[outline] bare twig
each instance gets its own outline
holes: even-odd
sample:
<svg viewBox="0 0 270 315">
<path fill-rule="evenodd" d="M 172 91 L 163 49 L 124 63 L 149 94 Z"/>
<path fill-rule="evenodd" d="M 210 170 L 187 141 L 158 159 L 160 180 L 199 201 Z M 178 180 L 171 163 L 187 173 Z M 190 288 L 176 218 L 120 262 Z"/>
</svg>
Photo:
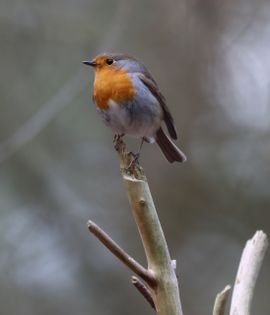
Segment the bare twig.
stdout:
<svg viewBox="0 0 270 315">
<path fill-rule="evenodd" d="M 225 311 L 226 304 L 228 299 L 229 293 L 231 289 L 231 286 L 227 285 L 222 291 L 218 293 L 216 297 L 214 306 L 213 311 L 213 315 L 224 315 Z"/>
<path fill-rule="evenodd" d="M 242 254 L 233 290 L 231 306 L 230 311 L 230 315 L 250 315 L 250 308 L 256 282 L 262 263 L 268 244 L 267 237 L 265 233 L 261 231 L 257 231 L 252 239 L 248 240 Z"/>
<path fill-rule="evenodd" d="M 156 281 L 151 272 L 146 269 L 136 261 L 123 250 L 117 243 L 112 240 L 108 234 L 103 231 L 100 227 L 93 222 L 92 221 L 88 221 L 87 225 L 90 232 L 94 234 L 115 256 L 134 272 L 151 286 L 155 286 Z"/>
<path fill-rule="evenodd" d="M 127 152 L 123 142 L 120 138 L 116 146 L 120 161 L 120 167 L 126 189 L 127 189 L 128 197 L 133 213 L 134 218 L 138 228 L 143 244 L 148 264 L 148 270 L 152 272 L 157 282 L 156 289 L 150 288 L 156 309 L 158 315 L 183 315 L 182 310 L 179 293 L 178 282 L 172 264 L 168 248 L 158 216 L 155 207 L 147 181 L 142 169 L 139 165 L 132 163 L 132 155 Z"/>
<path fill-rule="evenodd" d="M 155 306 L 151 293 L 150 289 L 148 288 L 147 287 L 141 280 L 134 276 L 132 276 L 132 283 L 136 288 L 143 296 L 153 309 L 156 309 Z"/>
</svg>

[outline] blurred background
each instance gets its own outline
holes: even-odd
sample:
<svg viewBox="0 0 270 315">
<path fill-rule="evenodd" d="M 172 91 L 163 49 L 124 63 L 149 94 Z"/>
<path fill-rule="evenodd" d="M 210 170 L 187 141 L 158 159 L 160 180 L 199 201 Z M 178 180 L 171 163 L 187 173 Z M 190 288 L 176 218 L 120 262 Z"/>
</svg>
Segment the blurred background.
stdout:
<svg viewBox="0 0 270 315">
<path fill-rule="evenodd" d="M 145 265 L 143 249 L 133 221 L 119 172 L 119 164 L 113 148 L 111 131 L 105 128 L 97 116 L 91 99 L 93 72 L 80 62 L 104 51 L 125 52 L 135 55 L 148 66 L 166 97 L 180 134 L 178 144 L 188 156 L 188 162 L 183 165 L 169 165 L 155 145 L 144 145 L 141 162 L 145 169 L 173 258 L 177 259 L 183 305 L 185 314 L 210 314 L 216 293 L 229 283 L 233 284 L 242 250 L 246 241 L 260 228 L 270 235 L 270 59 L 270 2 L 266 0 L 206 1 L 151 0 L 147 1 L 63 0 L 1 0 L 0 5 L 0 32 L 1 36 L 0 67 L 0 294 L 1 314 L 19 315 L 66 314 L 148 314 L 153 313 L 129 282 L 131 273 L 88 232 L 86 225 L 88 219 L 95 221 L 132 255 Z M 268 251 L 257 285 L 252 309 L 254 314 L 269 315 L 270 256 Z M 128 139 L 129 148 L 136 148 L 139 142 Z"/>
</svg>

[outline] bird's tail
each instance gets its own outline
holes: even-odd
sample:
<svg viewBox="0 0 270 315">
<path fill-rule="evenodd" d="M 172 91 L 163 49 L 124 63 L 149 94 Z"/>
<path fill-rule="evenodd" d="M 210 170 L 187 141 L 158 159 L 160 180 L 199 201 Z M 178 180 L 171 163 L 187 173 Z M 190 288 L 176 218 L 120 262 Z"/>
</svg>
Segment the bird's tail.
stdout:
<svg viewBox="0 0 270 315">
<path fill-rule="evenodd" d="M 184 162 L 186 161 L 186 157 L 184 153 L 173 143 L 163 131 L 161 128 L 157 131 L 156 136 L 156 141 L 165 156 L 170 163 L 177 162 Z"/>
</svg>

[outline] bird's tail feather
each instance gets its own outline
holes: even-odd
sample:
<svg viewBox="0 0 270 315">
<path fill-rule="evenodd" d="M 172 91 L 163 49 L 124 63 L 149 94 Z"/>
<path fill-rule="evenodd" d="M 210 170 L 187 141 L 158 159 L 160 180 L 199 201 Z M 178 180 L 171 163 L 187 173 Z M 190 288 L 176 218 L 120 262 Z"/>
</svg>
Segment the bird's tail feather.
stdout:
<svg viewBox="0 0 270 315">
<path fill-rule="evenodd" d="M 156 136 L 156 141 L 165 156 L 170 163 L 177 162 L 184 162 L 186 161 L 186 157 L 184 153 L 173 143 L 163 131 L 161 128 L 157 131 Z"/>
</svg>

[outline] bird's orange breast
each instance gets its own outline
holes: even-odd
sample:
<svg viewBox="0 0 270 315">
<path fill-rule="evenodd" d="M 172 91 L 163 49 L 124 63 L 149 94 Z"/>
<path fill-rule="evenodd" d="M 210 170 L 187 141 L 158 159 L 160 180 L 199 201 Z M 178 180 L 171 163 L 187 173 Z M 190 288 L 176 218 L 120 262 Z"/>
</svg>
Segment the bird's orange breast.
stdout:
<svg viewBox="0 0 270 315">
<path fill-rule="evenodd" d="M 131 79 L 125 70 L 119 69 L 116 67 L 113 66 L 109 67 L 96 69 L 95 75 L 93 96 L 97 107 L 103 110 L 107 110 L 109 108 L 108 103 L 110 99 L 116 102 L 116 103 L 120 103 L 132 100 L 136 92 L 133 86 Z"/>
</svg>

